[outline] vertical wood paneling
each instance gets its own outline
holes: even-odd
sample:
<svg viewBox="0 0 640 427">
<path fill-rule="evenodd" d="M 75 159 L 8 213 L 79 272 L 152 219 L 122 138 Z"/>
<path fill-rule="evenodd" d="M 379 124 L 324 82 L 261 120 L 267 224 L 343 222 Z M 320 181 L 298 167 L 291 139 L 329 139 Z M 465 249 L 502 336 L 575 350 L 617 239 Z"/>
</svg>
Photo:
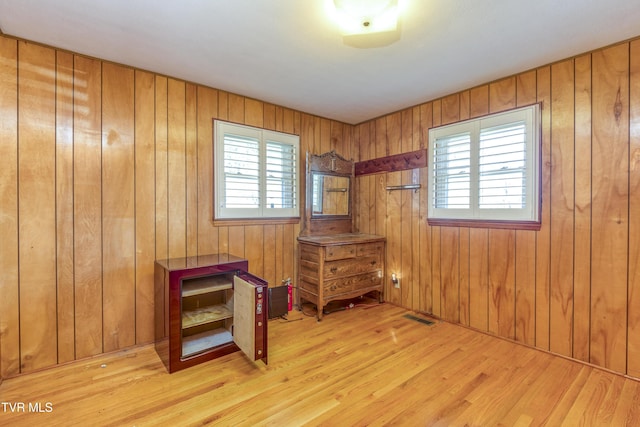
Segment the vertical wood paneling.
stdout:
<svg viewBox="0 0 640 427">
<path fill-rule="evenodd" d="M 322 118 L 317 118 L 316 123 L 318 126 L 316 136 L 316 144 L 317 142 L 316 148 L 319 148 L 320 150 L 319 154 L 327 152 L 335 148 L 331 143 L 331 123 L 328 119 Z"/>
<path fill-rule="evenodd" d="M 532 70 L 524 73 L 519 74 L 516 78 L 516 98 L 517 106 L 521 106 L 530 105 L 536 102 L 537 97 L 536 90 L 536 71 Z"/>
<path fill-rule="evenodd" d="M 186 183 L 185 187 L 186 195 L 186 252 L 187 256 L 193 256 L 198 254 L 198 177 L 197 158 L 198 152 L 197 129 L 197 87 L 193 84 L 187 83 L 185 91 L 185 138 L 186 172 Z"/>
<path fill-rule="evenodd" d="M 75 255 L 74 259 L 75 317 L 76 359 L 98 354 L 103 351 L 102 320 L 102 229 L 101 134 L 101 62 L 75 55 L 74 82 L 74 240 Z"/>
<path fill-rule="evenodd" d="M 102 260 L 103 274 L 103 351 L 111 351 L 133 345 L 135 341 L 135 227 L 134 172 L 134 70 L 105 62 L 102 73 L 102 212 L 103 256 Z"/>
<path fill-rule="evenodd" d="M 259 127 L 263 127 L 264 119 L 264 111 L 263 102 L 252 99 L 246 98 L 244 104 L 245 111 L 244 114 L 245 120 L 245 124 L 252 126 Z"/>
<path fill-rule="evenodd" d="M 386 227 L 395 231 L 387 235 L 386 250 L 387 248 L 386 263 L 387 277 L 384 278 L 385 288 L 385 299 L 395 304 L 401 304 L 401 292 L 404 285 L 404 278 L 402 274 L 402 235 L 401 212 L 402 208 L 401 203 L 402 196 L 400 191 L 388 191 L 385 204 L 387 209 L 385 217 L 388 219 Z M 401 172 L 391 172 L 386 174 L 386 185 L 393 186 L 397 186 L 401 185 Z M 394 287 L 391 283 L 390 278 L 394 272 L 400 280 L 400 289 Z M 409 281 L 406 285 L 409 286 Z"/>
<path fill-rule="evenodd" d="M 573 313 L 574 317 L 573 342 L 573 357 L 583 361 L 589 361 L 590 310 L 591 284 L 591 134 L 591 54 L 575 58 L 575 163 L 574 230 L 574 267 L 573 272 L 574 294 Z"/>
<path fill-rule="evenodd" d="M 136 343 L 146 343 L 154 340 L 154 276 L 155 242 L 155 154 L 154 109 L 155 79 L 153 74 L 136 70 L 135 75 L 135 221 L 136 278 L 135 313 Z"/>
<path fill-rule="evenodd" d="M 535 258 L 536 254 L 535 245 L 535 240 L 536 234 L 532 231 L 516 230 L 516 237 L 515 292 L 515 340 L 531 346 L 535 345 Z"/>
<path fill-rule="evenodd" d="M 56 221 L 57 225 L 56 234 L 57 311 L 58 343 L 58 363 L 63 363 L 74 360 L 75 356 L 74 307 L 74 285 L 73 208 L 73 54 L 57 52 L 56 57 Z"/>
<path fill-rule="evenodd" d="M 218 92 L 208 88 L 198 87 L 197 98 L 197 162 L 198 180 L 197 184 L 198 196 L 198 254 L 208 254 L 218 252 L 218 228 L 212 226 L 214 201 L 213 196 L 213 136 L 212 127 L 214 118 L 218 116 Z"/>
<path fill-rule="evenodd" d="M 628 348 L 627 352 L 628 374 L 640 378 L 640 41 L 633 41 L 630 46 L 630 167 L 629 192 L 630 197 L 629 206 L 629 285 L 628 296 L 629 304 L 628 311 L 629 315 L 628 324 Z"/>
<path fill-rule="evenodd" d="M 155 87 L 155 156 L 156 162 L 155 179 L 156 209 L 155 213 L 156 233 L 156 259 L 162 259 L 169 258 L 168 212 L 168 99 L 167 97 L 168 81 L 167 77 L 156 76 Z"/>
<path fill-rule="evenodd" d="M 265 245 L 264 226 L 258 225 L 249 225 L 244 227 L 244 256 L 249 262 L 249 268 L 252 273 L 260 276 L 264 276 L 264 267 L 266 262 L 269 262 L 271 257 L 265 257 Z M 231 253 L 236 254 L 232 250 Z"/>
<path fill-rule="evenodd" d="M 572 356 L 573 302 L 574 285 L 573 281 L 574 211 L 574 60 L 568 60 L 553 65 L 551 71 L 551 91 L 552 95 L 551 112 L 551 154 L 552 158 L 551 175 L 551 229 L 550 284 L 551 289 L 550 300 L 550 348 L 552 352 L 568 356 Z"/>
<path fill-rule="evenodd" d="M 542 103 L 541 117 L 542 127 L 542 142 L 541 151 L 542 175 L 540 180 L 541 208 L 540 213 L 541 227 L 536 236 L 536 271 L 535 275 L 536 281 L 536 335 L 535 346 L 544 350 L 549 350 L 549 309 L 550 287 L 549 281 L 550 243 L 550 168 L 551 163 L 550 140 L 550 131 L 551 127 L 550 116 L 551 105 L 550 88 L 550 67 L 544 67 L 537 70 L 537 101 Z"/>
<path fill-rule="evenodd" d="M 629 135 L 629 83 L 628 76 L 629 66 L 628 45 L 624 44 L 593 53 L 593 77 L 592 212 L 593 223 L 592 230 L 592 274 L 591 363 L 624 373 L 626 366 L 627 286 L 628 239 L 629 219 L 628 205 Z"/>
<path fill-rule="evenodd" d="M 455 227 L 441 227 L 440 232 L 440 236 L 441 250 L 440 254 L 441 292 L 441 317 L 452 322 L 459 322 L 460 318 L 459 299 L 460 301 L 459 272 L 460 246 L 459 228 Z"/>
<path fill-rule="evenodd" d="M 428 169 L 424 167 L 421 172 L 420 181 L 421 186 L 420 193 L 421 202 L 420 205 L 420 229 L 418 233 L 420 241 L 420 265 L 419 288 L 420 310 L 429 313 L 433 312 L 433 295 L 431 273 L 432 258 L 431 251 L 431 228 L 427 223 L 427 196 L 428 186 L 431 182 L 428 176 Z M 422 131 L 424 135 L 424 147 L 428 147 L 428 129 L 433 125 L 433 120 L 432 103 L 427 103 L 420 106 L 420 119 Z"/>
<path fill-rule="evenodd" d="M 237 256 L 242 257 L 246 257 L 245 250 L 245 226 L 228 226 L 228 252 Z M 251 271 L 254 271 L 252 266 L 250 266 Z"/>
<path fill-rule="evenodd" d="M 0 338 L 0 383 L 2 378 L 19 373 L 20 356 L 19 288 L 18 254 L 19 250 L 18 227 L 18 61 L 17 41 L 0 36 L 0 114 L 2 114 L 2 124 L 0 128 L 0 158 L 4 159 L 0 172 L 0 228 L 2 232 L 2 244 L 0 244 L 0 267 L 4 273 L 0 281 Z"/>
<path fill-rule="evenodd" d="M 266 129 L 273 130 L 282 131 L 282 108 L 268 103 L 264 103 L 263 108 L 263 127 Z"/>
<path fill-rule="evenodd" d="M 186 83 L 173 79 L 168 79 L 168 86 L 168 175 L 168 228 L 169 258 L 186 257 L 186 234 L 187 230 L 186 223 L 186 139 Z"/>
<path fill-rule="evenodd" d="M 489 113 L 495 113 L 516 107 L 516 77 L 510 77 L 493 83 L 489 84 Z"/>
<path fill-rule="evenodd" d="M 153 340 L 156 308 L 153 279 L 154 259 L 225 251 L 250 259 L 250 268 L 274 285 L 295 274 L 296 238 L 300 230 L 299 224 L 216 226 L 212 220 L 213 198 L 213 120 L 219 118 L 303 135 L 301 150 L 335 148 L 348 157 L 355 153 L 353 127 L 344 124 L 258 101 L 133 69 L 0 37 L 0 88 L 3 117 L 1 154 L 8 164 L 2 169 L 1 200 L 3 278 L 0 320 L 0 375 L 7 376 Z M 386 209 L 384 183 L 373 178 L 372 204 Z M 384 230 L 387 225 L 383 217 L 372 217 L 370 223 Z M 23 51 L 20 68 L 18 62 L 18 43 Z M 20 265 L 18 259 L 19 246 L 23 252 Z M 19 213 L 23 227 L 18 231 Z"/>
<path fill-rule="evenodd" d="M 412 299 L 410 307 L 417 311 L 421 310 L 421 292 L 422 284 L 420 280 L 420 256 L 421 252 L 420 247 L 420 239 L 415 237 L 420 234 L 421 222 L 420 212 L 421 206 L 421 190 L 411 191 L 411 204 L 412 208 L 411 217 L 411 233 L 409 238 L 411 246 L 411 261 L 412 276 L 411 289 Z M 411 128 L 412 136 L 412 152 L 419 149 L 424 145 L 423 137 L 423 133 L 420 120 L 421 116 L 421 110 L 419 106 L 412 108 L 412 124 Z M 420 185 L 421 174 L 426 174 L 426 168 L 410 170 L 411 178 L 410 184 Z"/>
<path fill-rule="evenodd" d="M 265 259 L 271 257 L 272 259 L 268 266 L 265 260 L 265 277 L 271 286 L 280 285 L 282 280 L 288 278 L 284 276 L 283 270 L 285 243 L 283 240 L 284 236 L 284 224 L 278 224 L 276 225 L 267 225 L 264 227 L 265 241 L 267 245 L 272 244 L 271 248 L 265 247 Z"/>
<path fill-rule="evenodd" d="M 19 224 L 20 324 L 30 327 L 20 327 L 20 351 L 21 369 L 28 371 L 55 364 L 57 360 L 56 283 L 55 152 L 55 80 L 50 70 L 55 69 L 55 51 L 25 42 L 18 42 L 19 53 L 18 128 L 18 204 Z"/>
<path fill-rule="evenodd" d="M 244 124 L 245 122 L 245 98 L 241 96 L 234 94 L 229 93 L 228 96 L 228 120 L 232 122 Z"/>
<path fill-rule="evenodd" d="M 470 247 L 469 270 L 469 275 L 474 283 L 470 286 L 469 299 L 470 308 L 469 313 L 469 322 L 470 326 L 480 330 L 487 331 L 489 318 L 489 294 L 488 249 L 488 230 L 479 228 L 473 228 L 469 230 Z"/>
<path fill-rule="evenodd" d="M 522 230 L 516 230 L 515 266 L 516 270 L 515 295 L 516 300 L 515 313 L 516 321 L 515 328 L 515 339 L 531 346 L 535 346 L 535 277 L 536 233 L 532 231 Z M 516 101 L 518 107 L 532 104 L 536 102 L 536 71 L 530 71 L 516 76 Z"/>
<path fill-rule="evenodd" d="M 513 261 L 513 255 L 515 248 L 515 231 L 511 230 L 489 229 L 489 295 L 488 330 L 497 335 L 509 338 L 515 338 L 515 265 Z"/>
<path fill-rule="evenodd" d="M 568 355 L 632 375 L 640 375 L 638 248 L 638 168 L 639 44 L 635 41 L 511 77 L 366 122 L 355 127 L 236 95 L 0 37 L 0 87 L 2 114 L 0 153 L 5 162 L 0 175 L 0 219 L 3 229 L 0 262 L 4 268 L 0 304 L 0 376 L 6 376 L 29 370 L 152 340 L 153 299 L 152 266 L 154 258 L 226 251 L 250 259 L 250 269 L 264 276 L 273 287 L 286 277 L 295 277 L 297 224 L 218 226 L 213 224 L 212 120 L 217 118 L 301 134 L 301 151 L 317 153 L 334 149 L 350 159 L 365 160 L 426 147 L 429 127 L 542 101 L 542 230 L 524 231 L 429 227 L 426 221 L 427 169 L 357 177 L 355 221 L 360 231 L 388 236 L 390 263 L 401 275 L 401 290 L 387 292 L 387 300 L 544 349 Z M 419 192 L 387 192 L 387 183 L 422 183 Z M 33 273 L 29 258 L 32 250 L 47 252 Z M 47 326 L 30 327 L 43 314 L 54 331 L 41 334 Z M 40 307 L 37 318 L 24 301 L 36 299 Z M 37 220 L 39 242 L 31 248 Z"/>
</svg>

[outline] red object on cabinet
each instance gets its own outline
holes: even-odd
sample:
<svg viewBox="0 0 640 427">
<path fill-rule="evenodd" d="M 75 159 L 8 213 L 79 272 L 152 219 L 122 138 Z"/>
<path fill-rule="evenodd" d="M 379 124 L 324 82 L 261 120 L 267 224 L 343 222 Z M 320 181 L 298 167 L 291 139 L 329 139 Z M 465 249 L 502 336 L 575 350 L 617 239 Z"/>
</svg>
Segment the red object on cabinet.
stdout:
<svg viewBox="0 0 640 427">
<path fill-rule="evenodd" d="M 230 254 L 212 254 L 191 257 L 157 260 L 155 264 L 155 348 L 170 373 L 241 350 L 252 360 L 261 360 L 266 364 L 268 343 L 267 334 L 267 281 L 248 273 L 248 261 Z"/>
</svg>

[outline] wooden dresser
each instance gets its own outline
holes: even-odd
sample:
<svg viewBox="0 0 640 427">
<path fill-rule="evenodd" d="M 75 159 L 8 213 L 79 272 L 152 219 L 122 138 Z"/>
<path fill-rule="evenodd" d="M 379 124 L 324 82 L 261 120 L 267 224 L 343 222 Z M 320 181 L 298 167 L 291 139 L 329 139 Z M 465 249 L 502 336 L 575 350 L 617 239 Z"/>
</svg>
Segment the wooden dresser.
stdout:
<svg viewBox="0 0 640 427">
<path fill-rule="evenodd" d="M 322 319 L 323 309 L 330 301 L 354 298 L 376 290 L 380 302 L 382 302 L 385 271 L 385 238 L 381 236 L 357 233 L 345 233 L 341 234 L 302 236 L 298 237 L 299 247 L 299 266 L 298 289 L 299 307 L 303 300 L 314 303 L 317 307 L 317 313 L 318 321 Z"/>
</svg>

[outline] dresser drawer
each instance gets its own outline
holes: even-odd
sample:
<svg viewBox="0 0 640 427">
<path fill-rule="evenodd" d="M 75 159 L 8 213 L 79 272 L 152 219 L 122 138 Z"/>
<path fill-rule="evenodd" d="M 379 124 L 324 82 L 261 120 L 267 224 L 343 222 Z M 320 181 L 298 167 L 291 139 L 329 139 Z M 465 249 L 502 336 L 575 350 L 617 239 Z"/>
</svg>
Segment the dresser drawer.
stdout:
<svg viewBox="0 0 640 427">
<path fill-rule="evenodd" d="M 337 277 L 359 274 L 367 272 L 376 271 L 382 268 L 382 265 L 380 257 L 376 255 L 371 255 L 373 256 L 359 257 L 356 259 L 346 259 L 328 262 L 325 263 L 323 272 L 325 280 Z"/>
<path fill-rule="evenodd" d="M 329 261 L 333 260 L 348 259 L 356 257 L 356 251 L 357 245 L 339 245 L 337 246 L 330 246 L 325 248 L 325 260 Z"/>
<path fill-rule="evenodd" d="M 361 244 L 357 245 L 356 255 L 359 257 L 362 256 L 371 255 L 382 254 L 384 247 L 384 242 L 376 242 L 374 243 L 369 243 Z"/>
<path fill-rule="evenodd" d="M 372 272 L 364 274 L 348 277 L 329 280 L 324 283 L 324 293 L 326 297 L 331 297 L 337 295 L 344 294 L 356 290 L 378 287 L 382 287 L 382 278 L 380 272 Z"/>
</svg>

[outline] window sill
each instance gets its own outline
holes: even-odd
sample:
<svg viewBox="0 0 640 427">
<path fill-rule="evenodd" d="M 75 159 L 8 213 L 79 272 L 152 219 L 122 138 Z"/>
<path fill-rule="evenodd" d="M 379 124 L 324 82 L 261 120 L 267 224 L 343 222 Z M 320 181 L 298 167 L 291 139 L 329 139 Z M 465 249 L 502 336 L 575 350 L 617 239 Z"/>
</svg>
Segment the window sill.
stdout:
<svg viewBox="0 0 640 427">
<path fill-rule="evenodd" d="M 213 224 L 215 226 L 233 226 L 256 225 L 266 225 L 289 224 L 296 224 L 300 222 L 300 217 L 289 217 L 285 218 L 249 218 L 227 219 L 215 219 L 214 217 Z"/>
<path fill-rule="evenodd" d="M 427 220 L 428 225 L 433 226 L 458 227 L 481 228 L 506 229 L 525 230 L 539 231 L 541 227 L 541 221 L 515 221 L 493 220 L 463 220 L 453 219 L 431 218 Z"/>
</svg>

